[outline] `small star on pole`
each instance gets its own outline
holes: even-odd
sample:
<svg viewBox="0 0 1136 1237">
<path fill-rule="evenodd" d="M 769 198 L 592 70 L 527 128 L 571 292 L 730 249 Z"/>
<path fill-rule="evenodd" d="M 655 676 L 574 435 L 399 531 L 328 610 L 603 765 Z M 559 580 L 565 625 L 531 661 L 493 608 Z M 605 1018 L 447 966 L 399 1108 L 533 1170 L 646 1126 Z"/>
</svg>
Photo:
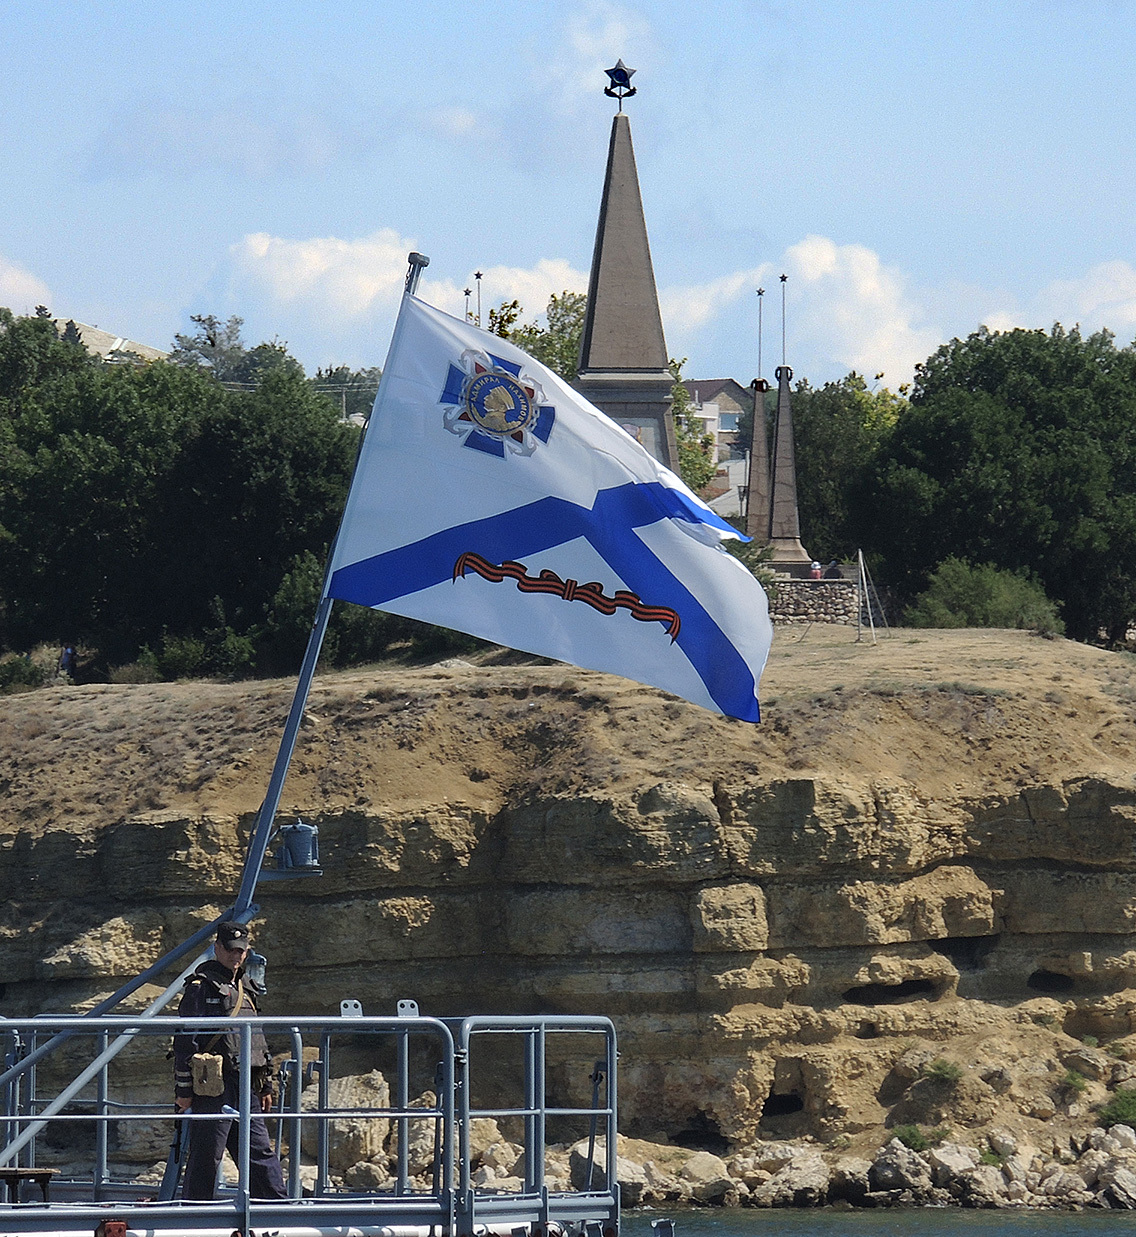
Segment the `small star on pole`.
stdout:
<svg viewBox="0 0 1136 1237">
<path fill-rule="evenodd" d="M 604 71 L 609 78 L 609 84 L 604 90 L 605 95 L 619 99 L 619 110 L 622 111 L 622 102 L 624 98 L 629 98 L 637 93 L 637 89 L 630 84 L 630 79 L 637 70 L 628 68 L 620 58 L 614 67 Z"/>
</svg>

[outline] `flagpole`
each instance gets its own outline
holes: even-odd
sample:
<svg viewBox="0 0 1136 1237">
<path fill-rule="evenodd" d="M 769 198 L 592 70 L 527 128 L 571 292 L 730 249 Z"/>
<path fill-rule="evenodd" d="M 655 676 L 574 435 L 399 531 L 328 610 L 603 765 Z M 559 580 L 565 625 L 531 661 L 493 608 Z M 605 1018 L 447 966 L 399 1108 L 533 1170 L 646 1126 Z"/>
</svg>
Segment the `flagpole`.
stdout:
<svg viewBox="0 0 1136 1237">
<path fill-rule="evenodd" d="M 252 908 L 256 885 L 272 834 L 272 830 L 317 663 L 331 615 L 333 600 L 329 595 L 331 568 L 342 525 L 342 520 L 328 552 L 321 593 L 294 695 L 264 800 L 261 806 L 242 873 L 241 882 L 234 906 L 234 917 L 238 918 Z M 409 267 L 405 283 L 407 297 L 415 294 L 422 271 L 429 263 L 428 257 L 412 251 L 408 257 Z M 360 437 L 352 473 L 353 484 L 367 430 L 366 426 Z M 401 309 L 392 336 L 392 349 L 402 316 Z"/>
</svg>

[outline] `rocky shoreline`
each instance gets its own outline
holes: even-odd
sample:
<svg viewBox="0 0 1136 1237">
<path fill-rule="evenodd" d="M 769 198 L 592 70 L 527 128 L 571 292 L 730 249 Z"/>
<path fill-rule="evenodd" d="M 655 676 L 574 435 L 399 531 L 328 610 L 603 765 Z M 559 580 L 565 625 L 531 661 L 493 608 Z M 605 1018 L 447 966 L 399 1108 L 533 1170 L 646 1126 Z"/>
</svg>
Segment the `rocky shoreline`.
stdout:
<svg viewBox="0 0 1136 1237">
<path fill-rule="evenodd" d="M 984 1148 L 948 1141 L 919 1152 L 893 1137 L 871 1159 L 822 1151 L 816 1145 L 763 1142 L 725 1159 L 704 1151 L 690 1153 L 678 1171 L 663 1170 L 656 1159 L 619 1157 L 619 1177 L 625 1206 L 706 1206 L 774 1208 L 834 1206 L 869 1208 L 928 1206 L 942 1207 L 1079 1210 L 1086 1208 L 1136 1210 L 1136 1134 L 1130 1126 L 1118 1125 L 1094 1129 L 1081 1146 L 1038 1148 L 1019 1141 L 1008 1129 L 991 1130 Z M 675 1147 L 662 1147 L 659 1152 L 673 1163 Z M 572 1148 L 573 1165 L 582 1152 Z"/>
</svg>

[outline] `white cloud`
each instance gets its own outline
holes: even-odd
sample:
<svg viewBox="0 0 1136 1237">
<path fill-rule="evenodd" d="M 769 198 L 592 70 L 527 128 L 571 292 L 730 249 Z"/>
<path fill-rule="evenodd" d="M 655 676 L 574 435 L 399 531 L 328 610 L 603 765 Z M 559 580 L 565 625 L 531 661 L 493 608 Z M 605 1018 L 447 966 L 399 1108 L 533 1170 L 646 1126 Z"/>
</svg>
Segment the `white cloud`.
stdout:
<svg viewBox="0 0 1136 1237">
<path fill-rule="evenodd" d="M 0 304 L 18 314 L 29 314 L 37 304 L 51 305 L 52 295 L 46 284 L 37 277 L 13 262 L 0 255 Z"/>
<path fill-rule="evenodd" d="M 872 375 L 883 370 L 891 386 L 910 379 L 916 362 L 924 359 L 943 339 L 940 330 L 918 324 L 924 315 L 899 269 L 884 264 L 876 253 L 860 244 L 839 245 L 829 238 L 812 235 L 787 248 L 777 261 L 724 275 L 702 284 L 664 289 L 659 295 L 666 329 L 682 344 L 681 351 L 698 355 L 697 332 L 737 305 L 739 299 L 766 284 L 765 321 L 767 345 L 779 335 L 780 303 L 777 278 L 780 273 L 788 274 L 788 328 L 790 363 L 795 356 L 822 371 L 855 369 Z M 769 346 L 767 358 L 780 352 Z"/>
<path fill-rule="evenodd" d="M 722 276 L 706 283 L 661 289 L 659 295 L 660 307 L 665 327 L 679 334 L 698 329 L 717 316 L 747 290 L 755 291 L 761 282 L 768 279 L 772 266 L 767 265 Z"/>
<path fill-rule="evenodd" d="M 1123 259 L 1113 259 L 1096 265 L 1078 277 L 1053 281 L 1028 300 L 1024 308 L 997 308 L 982 319 L 993 330 L 1006 330 L 1015 327 L 1041 327 L 1047 329 L 1059 320 L 1066 328 L 1078 323 L 1086 332 L 1108 328 L 1118 335 L 1124 343 L 1128 342 L 1136 325 L 1136 268 Z"/>
<path fill-rule="evenodd" d="M 522 305 L 525 319 L 532 319 L 544 311 L 551 295 L 566 291 L 587 292 L 588 272 L 579 270 L 563 259 L 540 259 L 532 268 L 498 266 L 485 269 L 482 282 L 483 314 L 492 305 L 515 299 Z"/>
<path fill-rule="evenodd" d="M 469 109 L 458 106 L 439 106 L 426 112 L 424 116 L 426 127 L 444 138 L 465 142 L 472 139 L 486 141 L 492 139 L 493 131 L 484 118 Z"/>
<path fill-rule="evenodd" d="M 905 278 L 897 267 L 885 265 L 874 251 L 858 244 L 838 245 L 829 238 L 811 235 L 786 250 L 784 257 L 795 318 L 793 334 L 815 348 L 820 345 L 836 362 L 869 375 L 883 371 L 892 386 L 910 379 L 915 363 L 926 358 L 942 340 L 941 330 L 917 324 L 923 313 L 907 291 Z"/>
<path fill-rule="evenodd" d="M 373 312 L 377 307 L 396 305 L 405 278 L 407 254 L 416 246 L 389 227 L 353 241 L 330 237 L 292 240 L 259 233 L 247 235 L 230 249 L 236 284 L 281 305 L 298 306 L 313 313 L 348 319 Z"/>
</svg>

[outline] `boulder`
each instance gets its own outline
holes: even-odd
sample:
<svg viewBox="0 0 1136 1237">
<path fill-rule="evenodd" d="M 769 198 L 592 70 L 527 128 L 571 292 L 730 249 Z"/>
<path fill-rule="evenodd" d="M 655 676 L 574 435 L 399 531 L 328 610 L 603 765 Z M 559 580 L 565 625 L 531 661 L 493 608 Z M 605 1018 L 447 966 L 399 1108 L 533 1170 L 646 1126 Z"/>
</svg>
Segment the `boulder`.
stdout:
<svg viewBox="0 0 1136 1237">
<path fill-rule="evenodd" d="M 1126 1167 L 1118 1165 L 1110 1168 L 1101 1178 L 1100 1200 L 1113 1209 L 1136 1210 L 1136 1173 Z"/>
<path fill-rule="evenodd" d="M 830 1170 L 820 1153 L 812 1152 L 800 1156 L 783 1165 L 766 1183 L 753 1191 L 754 1201 L 761 1205 L 776 1207 L 810 1207 L 823 1205 L 827 1201 L 830 1182 Z"/>
<path fill-rule="evenodd" d="M 909 1148 L 897 1138 L 893 1138 L 878 1152 L 872 1165 L 869 1178 L 874 1190 L 909 1190 L 916 1194 L 924 1193 L 932 1188 L 931 1170 L 926 1160 L 918 1153 Z"/>
<path fill-rule="evenodd" d="M 844 1156 L 837 1160 L 831 1171 L 829 1190 L 829 1197 L 833 1200 L 843 1200 L 854 1203 L 860 1202 L 869 1191 L 871 1162 L 861 1157 L 853 1156 Z"/>
<path fill-rule="evenodd" d="M 361 1161 L 381 1158 L 390 1127 L 389 1118 L 384 1114 L 380 1116 L 361 1116 L 333 1119 L 328 1121 L 329 1167 L 332 1172 L 343 1172 Z M 380 1071 L 375 1070 L 363 1075 L 348 1075 L 331 1079 L 328 1088 L 328 1109 L 381 1109 L 390 1107 L 389 1087 Z M 315 1157 L 318 1145 L 318 1122 L 304 1121 L 302 1131 L 302 1145 L 305 1155 Z M 301 1103 L 302 1112 L 318 1111 L 318 1087 L 311 1086 L 304 1090 Z"/>
<path fill-rule="evenodd" d="M 434 1163 L 438 1121 L 434 1119 L 417 1119 L 411 1118 L 406 1121 L 405 1130 L 408 1169 L 410 1176 L 415 1176 L 429 1169 Z M 402 1131 L 398 1121 L 390 1121 L 391 1132 L 387 1149 L 392 1158 L 397 1155 Z M 409 1108 L 434 1108 L 437 1102 L 434 1092 L 428 1091 L 410 1102 Z"/>
<path fill-rule="evenodd" d="M 942 1188 L 949 1188 L 954 1181 L 969 1169 L 976 1167 L 980 1164 L 980 1154 L 976 1148 L 953 1142 L 945 1142 L 927 1151 L 926 1157 L 930 1167 L 935 1185 Z"/>
<path fill-rule="evenodd" d="M 964 1205 L 976 1208 L 992 1208 L 1004 1205 L 1006 1199 L 1005 1190 L 1006 1183 L 999 1167 L 980 1164 L 964 1171 L 956 1181 Z"/>
<path fill-rule="evenodd" d="M 699 1151 L 692 1154 L 683 1166 L 679 1174 L 683 1179 L 695 1185 L 709 1182 L 724 1178 L 728 1180 L 730 1175 L 725 1161 L 709 1152 Z"/>
<path fill-rule="evenodd" d="M 1004 1159 L 1015 1154 L 1018 1149 L 1018 1139 L 1012 1131 L 1004 1127 L 995 1127 L 987 1132 L 987 1139 L 992 1150 Z"/>
<path fill-rule="evenodd" d="M 522 1147 L 506 1140 L 498 1140 L 485 1147 L 478 1158 L 480 1166 L 487 1166 L 497 1171 L 499 1175 L 512 1175 L 519 1160 L 523 1162 L 524 1152 Z"/>
<path fill-rule="evenodd" d="M 496 1120 L 489 1118 L 472 1118 L 469 1124 L 469 1141 L 471 1162 L 480 1163 L 483 1152 L 491 1145 L 504 1140 Z"/>
<path fill-rule="evenodd" d="M 360 1161 L 347 1170 L 344 1175 L 345 1183 L 354 1190 L 371 1193 L 393 1190 L 395 1181 L 385 1166 L 369 1161 Z"/>
</svg>

